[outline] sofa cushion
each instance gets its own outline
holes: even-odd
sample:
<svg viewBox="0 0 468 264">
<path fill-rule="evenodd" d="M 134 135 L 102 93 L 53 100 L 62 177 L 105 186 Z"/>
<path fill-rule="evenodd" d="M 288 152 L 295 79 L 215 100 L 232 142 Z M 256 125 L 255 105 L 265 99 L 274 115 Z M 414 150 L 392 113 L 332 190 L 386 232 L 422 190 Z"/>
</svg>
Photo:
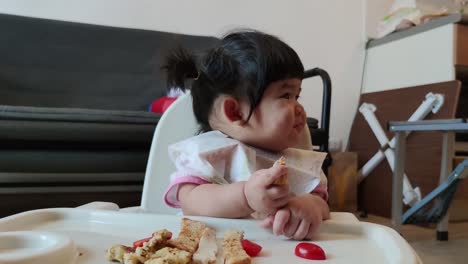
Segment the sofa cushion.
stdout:
<svg viewBox="0 0 468 264">
<path fill-rule="evenodd" d="M 138 111 L 106 110 L 101 110 L 77 108 L 63 108 L 31 107 L 4 105 L 0 105 L 0 119 L 5 120 L 23 120 L 46 121 L 59 121 L 82 122 L 116 123 L 139 124 L 156 124 L 161 116 L 162 115 L 150 112 Z"/>
<path fill-rule="evenodd" d="M 152 101 L 164 95 L 166 83 L 161 67 L 167 52 L 180 46 L 196 52 L 203 51 L 216 43 L 219 39 L 212 37 L 187 35 L 165 32 L 103 26 L 0 14 L 0 104 L 5 105 L 77 108 L 146 111 Z"/>
<path fill-rule="evenodd" d="M 140 111 L 122 111 L 106 110 L 62 108 L 28 107 L 0 105 L 0 140 L 11 141 L 19 140 L 28 141 L 57 141 L 61 142 L 65 141 L 80 142 L 119 142 L 119 144 L 127 142 L 140 142 L 149 146 L 152 134 L 156 125 L 160 118 L 159 114 Z"/>
</svg>

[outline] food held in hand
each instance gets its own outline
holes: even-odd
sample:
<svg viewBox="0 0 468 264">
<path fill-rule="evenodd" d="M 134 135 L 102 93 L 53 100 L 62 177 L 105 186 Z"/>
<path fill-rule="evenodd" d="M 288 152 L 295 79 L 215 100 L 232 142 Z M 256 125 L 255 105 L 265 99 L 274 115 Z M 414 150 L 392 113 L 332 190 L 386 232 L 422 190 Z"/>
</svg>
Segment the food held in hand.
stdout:
<svg viewBox="0 0 468 264">
<path fill-rule="evenodd" d="M 282 175 L 277 179 L 273 182 L 273 184 L 282 185 L 288 184 L 288 178 L 287 174 L 283 174 L 285 175 Z M 275 162 L 273 166 L 286 166 L 286 160 L 283 156 Z"/>
</svg>

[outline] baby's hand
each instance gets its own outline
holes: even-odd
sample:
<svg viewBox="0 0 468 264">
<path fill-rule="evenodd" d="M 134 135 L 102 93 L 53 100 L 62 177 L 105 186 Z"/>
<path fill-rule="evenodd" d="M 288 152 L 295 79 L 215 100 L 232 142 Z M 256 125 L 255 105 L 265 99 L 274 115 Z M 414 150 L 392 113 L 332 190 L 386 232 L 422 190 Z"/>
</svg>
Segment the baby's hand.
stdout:
<svg viewBox="0 0 468 264">
<path fill-rule="evenodd" d="M 254 211 L 268 214 L 276 212 L 276 210 L 288 204 L 289 184 L 279 185 L 272 184 L 280 177 L 287 174 L 287 168 L 284 166 L 273 166 L 272 168 L 259 170 L 252 174 L 248 181 L 245 183 L 244 192 L 248 204 Z"/>
<path fill-rule="evenodd" d="M 276 235 L 283 235 L 292 238 L 296 240 L 311 239 L 323 220 L 329 217 L 328 207 L 323 199 L 317 195 L 305 194 L 305 195 L 294 197 L 289 200 L 288 206 L 279 210 L 273 215 L 264 220 L 261 226 L 268 228 L 272 228 L 273 233 Z"/>
</svg>

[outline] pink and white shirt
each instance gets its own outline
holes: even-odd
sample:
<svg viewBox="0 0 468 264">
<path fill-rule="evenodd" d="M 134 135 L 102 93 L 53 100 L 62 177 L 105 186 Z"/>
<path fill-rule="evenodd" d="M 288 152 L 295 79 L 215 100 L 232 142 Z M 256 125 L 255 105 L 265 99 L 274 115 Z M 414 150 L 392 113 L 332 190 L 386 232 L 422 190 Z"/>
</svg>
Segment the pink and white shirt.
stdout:
<svg viewBox="0 0 468 264">
<path fill-rule="evenodd" d="M 164 195 L 165 202 L 171 207 L 180 208 L 178 197 L 178 189 L 181 184 L 190 183 L 199 185 L 208 183 L 223 184 L 228 184 L 241 181 L 246 181 L 256 170 L 270 168 L 281 156 L 285 156 L 288 169 L 288 181 L 292 195 L 299 195 L 312 192 L 320 194 L 324 199 L 328 199 L 327 186 L 327 179 L 320 168 L 327 153 L 291 148 L 278 153 L 273 153 L 246 145 L 239 141 L 231 138 L 219 131 L 211 131 L 190 138 L 174 144 L 169 147 L 169 155 L 177 170 L 171 176 L 171 182 Z"/>
</svg>

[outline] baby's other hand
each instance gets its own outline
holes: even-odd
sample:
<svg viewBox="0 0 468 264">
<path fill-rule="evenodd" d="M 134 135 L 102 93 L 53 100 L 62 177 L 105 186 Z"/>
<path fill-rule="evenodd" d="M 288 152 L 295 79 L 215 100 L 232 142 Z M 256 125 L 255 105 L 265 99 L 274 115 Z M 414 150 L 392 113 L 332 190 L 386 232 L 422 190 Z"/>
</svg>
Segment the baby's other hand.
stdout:
<svg viewBox="0 0 468 264">
<path fill-rule="evenodd" d="M 248 205 L 255 211 L 257 212 L 270 214 L 276 212 L 276 210 L 286 205 L 289 199 L 289 184 L 281 185 L 277 185 L 273 184 L 274 181 L 282 176 L 287 174 L 287 168 L 284 166 L 273 166 L 272 168 L 259 170 L 252 174 L 248 181 L 245 183 L 244 192 Z"/>
<path fill-rule="evenodd" d="M 324 219 L 328 218 L 328 207 L 323 199 L 317 195 L 305 194 L 305 195 L 294 197 L 289 200 L 288 206 L 279 210 L 273 215 L 268 217 L 262 222 L 262 226 L 266 228 L 271 228 L 273 233 L 276 235 L 283 235 L 298 240 L 311 239 Z M 324 210 L 324 206 L 326 206 L 326 210 Z"/>
</svg>

